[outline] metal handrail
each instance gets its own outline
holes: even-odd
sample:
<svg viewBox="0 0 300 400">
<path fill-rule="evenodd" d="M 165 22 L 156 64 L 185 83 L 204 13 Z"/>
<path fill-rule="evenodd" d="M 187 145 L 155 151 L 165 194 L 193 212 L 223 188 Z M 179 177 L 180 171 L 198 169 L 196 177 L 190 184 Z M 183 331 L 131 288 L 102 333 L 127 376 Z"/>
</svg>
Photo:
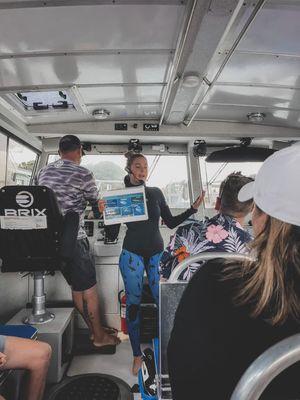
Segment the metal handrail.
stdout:
<svg viewBox="0 0 300 400">
<path fill-rule="evenodd" d="M 267 350 L 253 362 L 243 375 L 235 389 L 231 397 L 231 400 L 255 400 L 259 399 L 262 393 L 272 380 L 284 370 L 300 360 L 300 334 L 296 334 L 279 342 Z"/>
<path fill-rule="evenodd" d="M 222 258 L 232 260 L 243 261 L 247 260 L 250 261 L 254 259 L 248 255 L 238 253 L 218 252 L 204 252 L 189 257 L 184 260 L 178 264 L 171 274 L 168 280 L 168 283 L 176 283 L 179 277 L 184 270 L 191 264 L 195 262 L 207 261 L 218 258 Z"/>
</svg>

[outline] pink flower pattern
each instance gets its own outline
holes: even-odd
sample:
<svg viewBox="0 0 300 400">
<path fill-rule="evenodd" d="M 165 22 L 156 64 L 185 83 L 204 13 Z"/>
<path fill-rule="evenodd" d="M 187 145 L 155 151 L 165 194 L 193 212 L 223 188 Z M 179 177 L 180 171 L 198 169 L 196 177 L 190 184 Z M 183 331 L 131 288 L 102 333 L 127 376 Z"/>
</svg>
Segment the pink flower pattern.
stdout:
<svg viewBox="0 0 300 400">
<path fill-rule="evenodd" d="M 189 220 L 178 228 L 169 245 L 163 253 L 161 258 L 160 267 L 162 276 L 167 279 L 170 275 L 172 270 L 178 265 L 179 261 L 176 254 L 178 249 L 185 247 L 188 254 L 193 255 L 204 252 L 221 252 L 248 253 L 247 243 L 252 239 L 250 234 L 245 230 L 241 226 L 237 221 L 229 216 L 221 214 L 219 214 L 209 219 L 207 218 L 202 221 Z M 180 279 L 189 280 L 191 277 L 203 263 L 194 263 L 189 266 Z"/>
<path fill-rule="evenodd" d="M 229 232 L 224 229 L 221 225 L 209 225 L 207 229 L 206 236 L 207 240 L 208 240 L 214 243 L 219 243 L 221 242 L 228 237 L 229 233 Z"/>
</svg>

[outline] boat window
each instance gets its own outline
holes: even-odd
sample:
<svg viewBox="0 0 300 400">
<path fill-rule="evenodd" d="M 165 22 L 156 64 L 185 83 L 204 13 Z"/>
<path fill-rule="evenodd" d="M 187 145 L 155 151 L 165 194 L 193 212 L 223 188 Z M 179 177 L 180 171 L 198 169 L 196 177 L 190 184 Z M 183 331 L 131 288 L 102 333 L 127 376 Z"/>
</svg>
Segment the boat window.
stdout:
<svg viewBox="0 0 300 400">
<path fill-rule="evenodd" d="M 149 170 L 147 185 L 158 187 L 163 191 L 168 205 L 172 208 L 184 208 L 189 207 L 190 203 L 188 185 L 188 177 L 186 156 L 182 155 L 168 156 L 156 155 L 147 155 Z M 126 174 L 124 169 L 126 162 L 124 155 L 85 155 L 82 159 L 81 165 L 92 171 L 95 177 L 100 193 L 107 190 L 119 189 L 124 187 L 123 181 Z M 59 155 L 50 155 L 47 162 L 52 162 L 58 159 Z"/>
<path fill-rule="evenodd" d="M 240 172 L 244 175 L 249 176 L 255 178 L 256 175 L 262 164 L 262 162 L 256 162 L 234 163 L 231 162 L 227 163 L 206 163 L 204 158 L 199 158 L 200 164 L 202 183 L 203 187 L 206 192 L 205 199 L 205 208 L 214 208 L 216 199 L 218 195 L 221 182 L 230 174 L 234 172 Z"/>
<path fill-rule="evenodd" d="M 94 175 L 98 189 L 99 189 L 100 193 L 105 191 L 119 189 L 124 188 L 124 183 L 123 183 L 126 173 L 124 169 L 125 165 L 125 160 L 124 156 L 118 155 L 85 155 L 81 161 L 81 166 L 82 166 L 90 170 Z M 54 162 L 60 158 L 58 155 L 50 155 L 48 159 L 48 163 Z"/>
<path fill-rule="evenodd" d="M 149 167 L 149 171 L 148 186 L 155 186 L 160 188 L 163 192 L 170 208 L 186 208 L 190 206 L 189 190 L 188 185 L 188 179 L 187 160 L 186 156 L 182 155 L 168 156 L 159 155 L 157 156 L 147 156 Z"/>
<path fill-rule="evenodd" d="M 118 155 L 87 155 L 82 158 L 81 165 L 93 172 L 99 192 L 101 193 L 105 191 L 114 190 L 124 188 L 124 177 L 126 174 L 124 167 L 125 165 L 124 156 Z"/>
<path fill-rule="evenodd" d="M 36 163 L 38 157 L 37 153 L 36 153 L 24 145 L 12 139 L 9 140 L 7 166 L 6 185 L 29 185 Z"/>
<path fill-rule="evenodd" d="M 6 186 L 5 185 L 6 167 L 6 163 L 7 145 L 7 136 L 0 133 L 0 187 Z"/>
</svg>

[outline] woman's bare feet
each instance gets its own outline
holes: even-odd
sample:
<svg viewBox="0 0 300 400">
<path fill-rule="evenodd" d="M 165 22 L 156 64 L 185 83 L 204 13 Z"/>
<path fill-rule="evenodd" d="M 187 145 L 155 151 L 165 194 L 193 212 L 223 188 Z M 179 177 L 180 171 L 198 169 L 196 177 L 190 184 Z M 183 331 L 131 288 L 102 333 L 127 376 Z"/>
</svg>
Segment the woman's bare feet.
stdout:
<svg viewBox="0 0 300 400">
<path fill-rule="evenodd" d="M 142 357 L 140 356 L 136 356 L 138 357 L 134 357 L 133 361 L 132 372 L 134 376 L 137 376 L 142 364 Z"/>
</svg>

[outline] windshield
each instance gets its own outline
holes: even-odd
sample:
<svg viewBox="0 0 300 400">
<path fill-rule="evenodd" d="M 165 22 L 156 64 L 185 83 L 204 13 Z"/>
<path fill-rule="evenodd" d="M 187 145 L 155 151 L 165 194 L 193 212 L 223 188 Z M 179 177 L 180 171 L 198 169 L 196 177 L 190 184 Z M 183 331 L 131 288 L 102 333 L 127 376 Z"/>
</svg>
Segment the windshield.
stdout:
<svg viewBox="0 0 300 400">
<path fill-rule="evenodd" d="M 219 189 L 222 181 L 230 174 L 234 172 L 241 172 L 243 175 L 255 178 L 256 175 L 262 164 L 262 162 L 256 162 L 234 163 L 231 162 L 227 163 L 207 163 L 204 158 L 199 158 L 200 162 L 201 176 L 203 188 L 206 192 L 205 199 L 205 208 L 214 208 L 216 199 L 219 194 Z"/>
<path fill-rule="evenodd" d="M 160 188 L 163 192 L 169 207 L 174 208 L 186 208 L 190 206 L 190 202 L 188 186 L 188 173 L 186 155 L 180 155 L 169 156 L 161 155 L 147 155 L 149 171 L 147 183 L 147 186 L 152 186 Z M 106 191 L 124 188 L 124 182 L 126 160 L 124 155 L 86 155 L 82 158 L 81 165 L 93 172 L 100 194 Z M 56 155 L 50 155 L 47 162 L 53 162 L 60 157 Z"/>
</svg>

